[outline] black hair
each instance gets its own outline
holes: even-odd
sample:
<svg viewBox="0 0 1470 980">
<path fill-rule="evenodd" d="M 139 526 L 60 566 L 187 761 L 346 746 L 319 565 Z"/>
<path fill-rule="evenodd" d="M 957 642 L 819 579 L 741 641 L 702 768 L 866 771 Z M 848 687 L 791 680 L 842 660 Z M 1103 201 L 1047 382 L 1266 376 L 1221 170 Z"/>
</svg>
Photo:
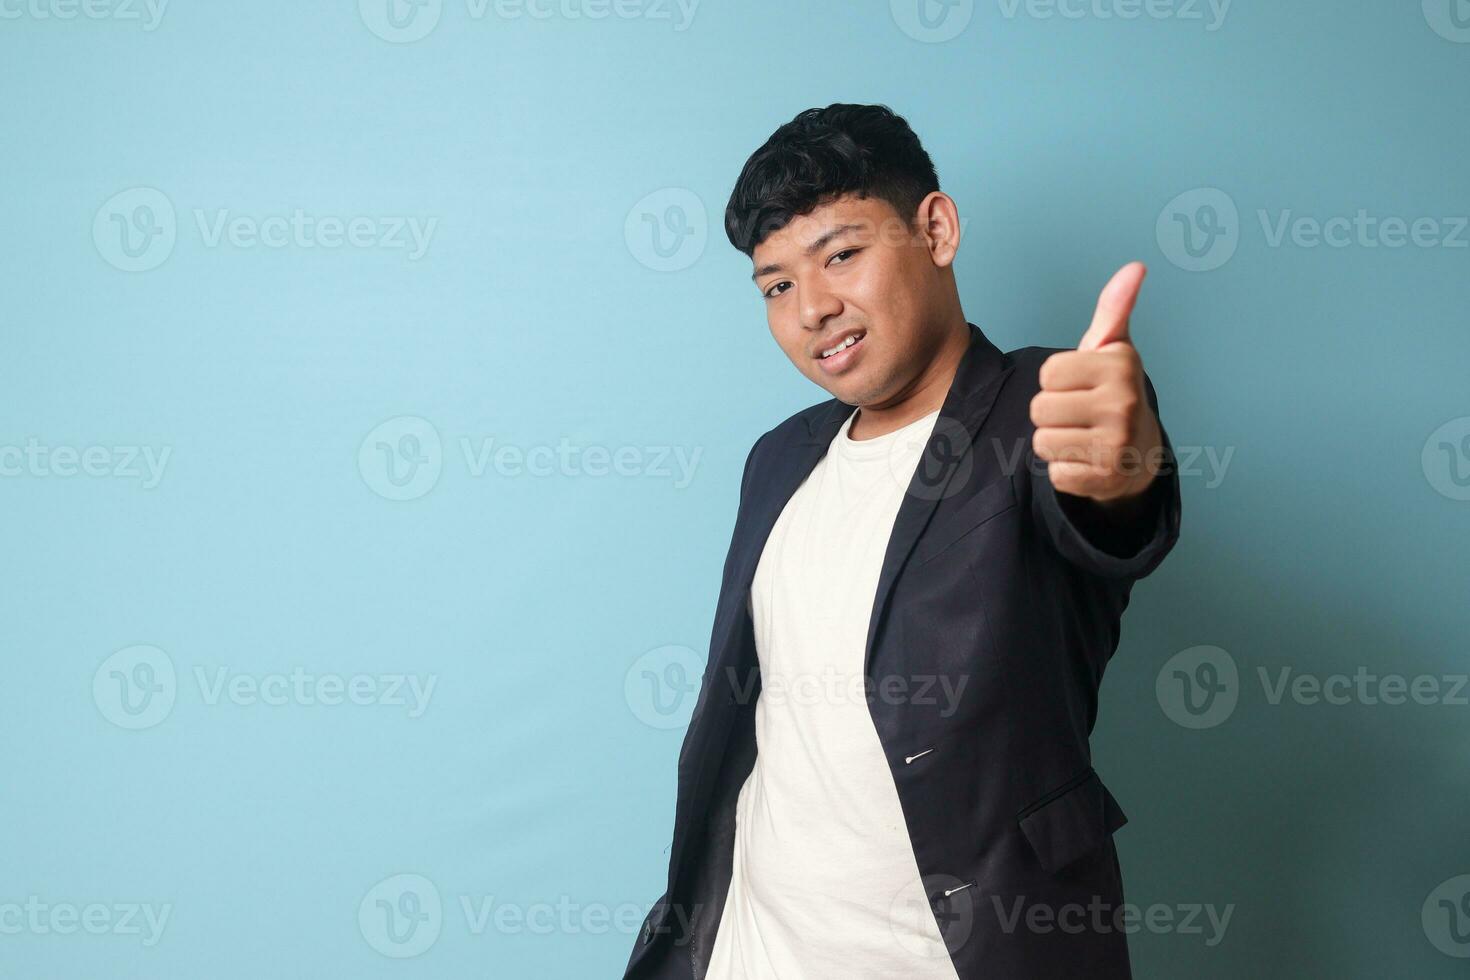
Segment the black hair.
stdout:
<svg viewBox="0 0 1470 980">
<path fill-rule="evenodd" d="M 911 222 L 923 197 L 939 189 L 938 177 L 932 161 L 905 119 L 884 105 L 833 104 L 823 108 L 806 109 L 776 131 L 747 161 L 737 181 L 725 213 L 725 231 L 732 245 L 749 257 L 764 239 L 798 217 L 847 193 L 887 200 L 906 222 Z"/>
</svg>

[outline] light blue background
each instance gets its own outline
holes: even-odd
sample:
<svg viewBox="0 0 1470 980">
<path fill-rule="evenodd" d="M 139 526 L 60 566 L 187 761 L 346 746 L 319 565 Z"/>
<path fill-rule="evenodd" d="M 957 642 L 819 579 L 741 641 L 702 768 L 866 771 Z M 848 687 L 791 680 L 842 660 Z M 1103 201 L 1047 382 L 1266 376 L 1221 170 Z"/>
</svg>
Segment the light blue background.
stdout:
<svg viewBox="0 0 1470 980">
<path fill-rule="evenodd" d="M 1235 2 L 1221 22 L 1155 13 L 1128 20 L 982 2 L 953 39 L 913 30 L 913 6 L 704 0 L 682 30 L 677 6 L 630 5 L 671 18 L 485 16 L 447 0 L 428 34 L 408 44 L 355 3 L 169 3 L 159 22 L 45 18 L 11 0 L 0 24 L 3 307 L 0 446 L 96 447 L 169 451 L 161 480 L 66 473 L 65 462 L 0 477 L 5 534 L 0 903 L 170 905 L 163 937 L 0 931 L 0 974 L 19 977 L 618 977 L 643 910 L 663 889 L 681 736 L 638 692 L 649 663 L 702 664 L 746 450 L 765 429 L 826 395 L 797 375 L 769 337 L 746 259 L 726 244 L 718 219 L 743 160 L 780 124 L 808 105 L 882 101 L 910 119 L 968 224 L 957 268 L 966 313 L 1002 347 L 1076 344 L 1106 276 L 1132 257 L 1152 266 L 1133 328 L 1174 443 L 1233 453 L 1223 480 L 1185 476 L 1183 537 L 1169 561 L 1137 589 L 1103 694 L 1095 761 L 1132 820 L 1117 836 L 1131 902 L 1235 907 L 1223 942 L 1174 931 L 1132 937 L 1139 977 L 1460 977 L 1466 964 L 1438 950 L 1420 914 L 1435 888 L 1469 871 L 1470 706 L 1270 703 L 1256 672 L 1464 674 L 1469 512 L 1437 444 L 1470 428 L 1470 249 L 1271 244 L 1258 216 L 1450 218 L 1467 214 L 1469 48 L 1443 5 Z M 299 209 L 314 217 L 437 220 L 428 248 L 209 245 L 194 211 L 260 220 Z M 434 676 L 426 711 L 386 704 L 252 703 L 199 686 L 223 667 L 229 675 Z M 1171 656 L 1216 645 L 1239 667 L 1238 707 L 1213 728 L 1171 722 L 1155 684 Z M 175 670 L 175 704 L 151 728 L 122 728 L 108 657 L 135 644 L 158 648 Z M 517 447 L 624 448 L 633 476 L 473 470 L 464 453 L 490 439 Z M 1177 194 L 1216 188 L 1238 209 L 1209 271 L 1194 272 L 1157 223 Z M 442 900 L 438 939 L 413 958 L 372 925 L 379 881 L 422 874 Z M 174 248 L 150 271 L 124 272 L 112 213 L 133 219 L 138 187 L 158 189 L 176 211 Z M 441 449 L 419 442 L 428 492 L 398 501 L 376 444 L 412 452 L 425 419 Z M 669 260 L 660 259 L 643 214 L 695 231 Z M 653 447 L 675 447 L 697 460 L 691 481 L 660 473 Z M 460 902 L 531 914 L 477 929 Z"/>
</svg>

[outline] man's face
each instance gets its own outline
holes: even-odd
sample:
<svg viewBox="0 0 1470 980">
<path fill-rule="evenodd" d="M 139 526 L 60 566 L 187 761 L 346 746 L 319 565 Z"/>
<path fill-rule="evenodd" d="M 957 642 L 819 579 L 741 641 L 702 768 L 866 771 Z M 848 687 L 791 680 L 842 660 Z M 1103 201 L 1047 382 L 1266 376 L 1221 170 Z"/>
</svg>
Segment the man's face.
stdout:
<svg viewBox="0 0 1470 980">
<path fill-rule="evenodd" d="M 850 405 L 884 407 L 919 375 L 942 343 L 933 311 L 940 298 L 941 270 L 924 237 L 884 200 L 847 195 L 796 218 L 753 250 L 754 282 L 763 295 L 771 334 L 799 371 L 841 401 Z M 824 358 L 823 354 L 845 342 L 851 346 Z"/>
</svg>

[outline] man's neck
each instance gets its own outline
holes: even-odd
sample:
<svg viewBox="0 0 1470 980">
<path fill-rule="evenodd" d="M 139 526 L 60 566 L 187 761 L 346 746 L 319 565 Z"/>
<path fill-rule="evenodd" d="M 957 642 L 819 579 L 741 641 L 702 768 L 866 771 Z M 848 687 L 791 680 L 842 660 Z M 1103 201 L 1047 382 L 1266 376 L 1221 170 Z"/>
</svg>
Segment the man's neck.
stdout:
<svg viewBox="0 0 1470 980">
<path fill-rule="evenodd" d="M 885 435 L 913 422 L 941 408 L 951 387 L 959 365 L 969 345 L 970 335 L 968 323 L 962 322 L 959 329 L 952 329 L 936 355 L 904 393 L 882 406 L 859 406 L 848 432 L 848 438 L 860 441 Z"/>
</svg>

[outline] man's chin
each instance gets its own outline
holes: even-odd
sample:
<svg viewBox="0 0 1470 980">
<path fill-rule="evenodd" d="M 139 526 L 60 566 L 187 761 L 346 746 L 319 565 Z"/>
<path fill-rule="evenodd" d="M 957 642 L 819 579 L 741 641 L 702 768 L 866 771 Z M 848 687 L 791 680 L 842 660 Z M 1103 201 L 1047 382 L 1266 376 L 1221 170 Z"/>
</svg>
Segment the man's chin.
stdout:
<svg viewBox="0 0 1470 980">
<path fill-rule="evenodd" d="M 857 399 L 862 397 L 856 386 L 839 381 L 834 383 L 833 379 L 825 378 L 817 382 L 829 395 L 844 403 L 851 405 L 858 405 Z"/>
</svg>

